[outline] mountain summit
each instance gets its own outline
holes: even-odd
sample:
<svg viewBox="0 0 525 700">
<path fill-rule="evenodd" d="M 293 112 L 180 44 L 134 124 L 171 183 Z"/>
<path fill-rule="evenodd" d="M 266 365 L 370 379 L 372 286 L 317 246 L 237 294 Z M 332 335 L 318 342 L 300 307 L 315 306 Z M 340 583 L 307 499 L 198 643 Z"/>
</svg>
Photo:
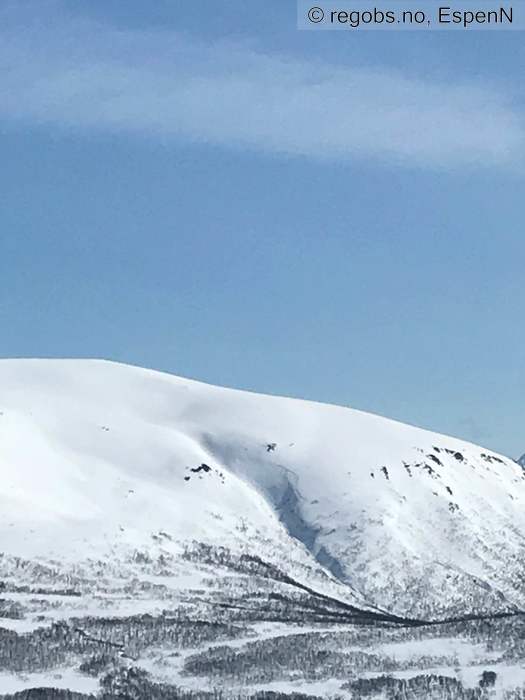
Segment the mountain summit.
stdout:
<svg viewBox="0 0 525 700">
<path fill-rule="evenodd" d="M 414 618 L 441 618 L 460 615 L 512 611 L 525 607 L 524 577 L 525 573 L 525 474 L 517 463 L 476 445 L 349 408 L 225 389 L 153 371 L 103 361 L 51 360 L 0 360 L 0 535 L 3 575 L 22 578 L 32 571 L 63 573 L 64 580 L 129 580 L 139 568 L 151 585 L 182 586 L 208 566 L 207 590 L 214 586 L 212 571 L 243 572 L 246 563 L 274 579 L 360 609 Z"/>
</svg>

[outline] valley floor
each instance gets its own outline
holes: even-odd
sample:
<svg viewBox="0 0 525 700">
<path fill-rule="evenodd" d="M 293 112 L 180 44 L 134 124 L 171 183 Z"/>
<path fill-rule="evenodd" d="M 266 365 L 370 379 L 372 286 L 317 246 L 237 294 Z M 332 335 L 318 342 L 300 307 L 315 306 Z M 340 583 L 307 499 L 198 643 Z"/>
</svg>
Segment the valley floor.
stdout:
<svg viewBox="0 0 525 700">
<path fill-rule="evenodd" d="M 424 625 L 383 620 L 371 614 L 356 614 L 354 619 L 335 602 L 293 589 L 289 584 L 225 570 L 222 577 L 215 572 L 215 582 L 201 588 L 158 588 L 137 577 L 132 585 L 87 591 L 45 589 L 45 576 L 39 588 L 15 585 L 12 576 L 4 579 L 0 603 L 0 699 L 5 700 L 100 700 L 235 699 L 364 698 L 525 698 L 525 616 L 520 615 Z M 201 565 L 201 582 L 206 582 L 207 565 Z"/>
</svg>

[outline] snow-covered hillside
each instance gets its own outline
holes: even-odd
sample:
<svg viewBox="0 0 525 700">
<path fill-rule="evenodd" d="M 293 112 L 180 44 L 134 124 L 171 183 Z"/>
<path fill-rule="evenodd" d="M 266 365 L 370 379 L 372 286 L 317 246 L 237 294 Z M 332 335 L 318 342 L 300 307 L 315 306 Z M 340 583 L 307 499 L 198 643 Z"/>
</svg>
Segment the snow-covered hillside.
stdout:
<svg viewBox="0 0 525 700">
<path fill-rule="evenodd" d="M 76 573 L 96 562 L 109 564 L 125 579 L 129 562 L 148 561 L 173 577 L 191 575 L 188 551 L 228 551 L 233 556 L 252 555 L 313 590 L 362 609 L 381 609 L 403 616 L 439 618 L 476 612 L 491 613 L 525 607 L 525 475 L 519 464 L 475 445 L 347 408 L 226 389 L 139 368 L 100 361 L 0 360 L 0 546 L 2 573 L 37 564 Z"/>
</svg>

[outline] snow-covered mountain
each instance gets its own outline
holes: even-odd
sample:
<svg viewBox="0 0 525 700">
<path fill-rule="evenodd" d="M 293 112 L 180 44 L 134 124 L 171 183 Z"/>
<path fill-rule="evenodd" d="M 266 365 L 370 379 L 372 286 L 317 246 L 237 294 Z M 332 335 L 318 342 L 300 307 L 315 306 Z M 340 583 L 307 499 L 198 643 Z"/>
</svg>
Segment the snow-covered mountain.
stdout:
<svg viewBox="0 0 525 700">
<path fill-rule="evenodd" d="M 525 454 L 523 454 L 517 461 L 519 465 L 525 468 Z"/>
<path fill-rule="evenodd" d="M 501 612 L 525 607 L 525 475 L 518 463 L 475 445 L 352 409 L 220 388 L 153 371 L 102 361 L 0 360 L 0 529 L 0 576 L 29 576 L 34 567 L 73 577 L 97 565 L 100 577 L 110 569 L 124 582 L 136 563 L 145 562 L 166 581 L 191 577 L 200 551 L 208 558 L 257 561 L 307 589 L 362 610 L 383 610 L 402 616 L 441 618 L 454 615 Z"/>
</svg>

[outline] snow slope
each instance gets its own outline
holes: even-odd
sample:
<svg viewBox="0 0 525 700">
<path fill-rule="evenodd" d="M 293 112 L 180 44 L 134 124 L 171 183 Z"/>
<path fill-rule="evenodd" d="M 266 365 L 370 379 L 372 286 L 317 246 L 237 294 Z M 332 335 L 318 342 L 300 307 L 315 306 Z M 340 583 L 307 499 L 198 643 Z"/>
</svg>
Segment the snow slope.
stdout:
<svg viewBox="0 0 525 700">
<path fill-rule="evenodd" d="M 401 615 L 439 617 L 477 612 L 491 613 L 525 607 L 525 476 L 519 464 L 474 445 L 348 408 L 230 390 L 135 367 L 90 360 L 0 360 L 0 552 L 29 561 L 53 562 L 55 566 L 81 566 L 84 561 L 109 560 L 117 569 L 131 552 L 167 552 L 185 566 L 180 556 L 188 542 L 198 542 L 254 554 L 282 568 L 300 582 L 362 608 L 374 605 Z"/>
</svg>

